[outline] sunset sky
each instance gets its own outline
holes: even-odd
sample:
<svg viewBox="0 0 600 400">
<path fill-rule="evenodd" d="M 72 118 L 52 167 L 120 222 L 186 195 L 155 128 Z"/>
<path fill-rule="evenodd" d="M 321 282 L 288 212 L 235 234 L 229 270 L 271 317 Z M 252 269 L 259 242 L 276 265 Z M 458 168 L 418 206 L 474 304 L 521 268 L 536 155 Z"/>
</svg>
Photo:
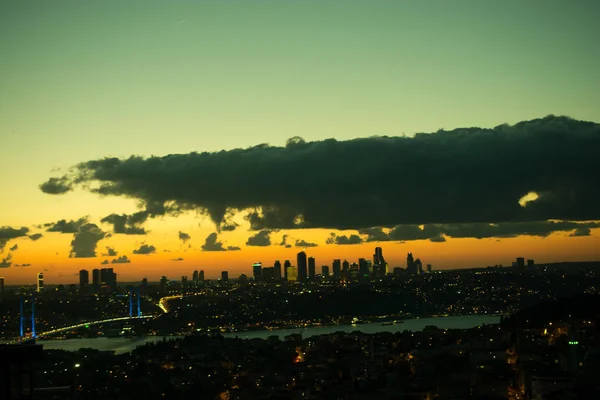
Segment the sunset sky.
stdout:
<svg viewBox="0 0 600 400">
<path fill-rule="evenodd" d="M 77 270 L 99 268 L 105 260 L 117 271 L 120 281 L 157 280 L 163 274 L 174 280 L 203 268 L 210 279 L 229 269 L 231 278 L 250 273 L 253 261 L 293 260 L 305 246 L 319 267 L 339 257 L 354 262 L 360 257 L 372 258 L 375 246 L 381 246 L 390 267 L 405 266 L 407 251 L 437 269 L 509 264 L 519 255 L 540 262 L 600 260 L 600 106 L 598 0 L 481 1 L 225 0 L 213 1 L 0 1 L 0 273 L 8 284 L 33 284 L 36 272 L 44 272 L 47 284 L 76 282 Z"/>
</svg>

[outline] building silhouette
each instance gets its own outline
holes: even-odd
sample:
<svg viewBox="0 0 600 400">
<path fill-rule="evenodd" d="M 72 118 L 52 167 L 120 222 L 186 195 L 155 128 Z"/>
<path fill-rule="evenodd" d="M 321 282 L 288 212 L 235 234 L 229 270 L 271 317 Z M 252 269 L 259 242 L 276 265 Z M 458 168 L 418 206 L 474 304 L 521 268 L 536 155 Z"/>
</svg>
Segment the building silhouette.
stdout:
<svg viewBox="0 0 600 400">
<path fill-rule="evenodd" d="M 297 280 L 301 282 L 304 282 L 307 278 L 308 273 L 307 268 L 307 257 L 306 252 L 302 251 L 297 254 L 297 276 L 298 274 Z"/>
<path fill-rule="evenodd" d="M 321 268 L 321 275 L 324 277 L 329 277 L 329 266 L 325 265 L 324 264 Z"/>
<path fill-rule="evenodd" d="M 409 252 L 407 255 L 407 262 L 406 271 L 408 274 L 412 274 L 414 275 L 418 273 L 418 268 L 416 264 L 415 263 L 412 253 Z"/>
<path fill-rule="evenodd" d="M 4 284 L 5 282 L 4 277 L 0 277 L 0 294 L 4 293 Z"/>
<path fill-rule="evenodd" d="M 221 281 L 224 282 L 228 282 L 229 280 L 228 275 L 228 271 L 222 271 L 221 274 Z"/>
<path fill-rule="evenodd" d="M 101 276 L 100 269 L 93 269 L 92 272 L 92 282 L 94 290 L 96 291 L 100 288 L 101 284 Z"/>
<path fill-rule="evenodd" d="M 288 268 L 291 267 L 291 263 L 289 260 L 285 260 L 284 262 L 284 266 L 283 270 L 284 280 L 289 280 L 288 277 Z"/>
<path fill-rule="evenodd" d="M 339 259 L 334 259 L 333 262 L 333 277 L 336 279 L 340 279 L 341 277 L 341 260 Z"/>
<path fill-rule="evenodd" d="M 199 282 L 199 274 L 198 270 L 194 270 L 193 273 L 192 277 L 192 281 L 194 286 L 198 286 Z"/>
<path fill-rule="evenodd" d="M 281 281 L 282 277 L 282 271 L 281 262 L 278 260 L 277 260 L 274 262 L 273 271 L 274 280 L 277 281 Z"/>
<path fill-rule="evenodd" d="M 205 275 L 204 270 L 200 270 L 199 273 L 199 282 L 202 283 L 205 281 Z"/>
<path fill-rule="evenodd" d="M 309 280 L 313 281 L 315 279 L 316 271 L 316 261 L 314 257 L 309 257 L 308 260 L 308 276 Z"/>
<path fill-rule="evenodd" d="M 86 288 L 89 284 L 89 271 L 85 270 L 80 270 L 79 273 L 79 284 L 81 289 L 82 289 Z"/>
</svg>

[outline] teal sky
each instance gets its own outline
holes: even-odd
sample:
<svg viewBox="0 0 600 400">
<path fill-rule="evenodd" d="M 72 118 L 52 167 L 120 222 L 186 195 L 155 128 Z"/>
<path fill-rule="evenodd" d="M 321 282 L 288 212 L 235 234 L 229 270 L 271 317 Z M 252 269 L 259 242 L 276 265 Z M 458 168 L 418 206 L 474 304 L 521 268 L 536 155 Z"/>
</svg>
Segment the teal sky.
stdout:
<svg viewBox="0 0 600 400">
<path fill-rule="evenodd" d="M 336 1 L 332 0 L 154 1 L 0 1 L 0 181 L 2 185 L 0 224 L 23 225 L 77 217 L 90 208 L 100 216 L 109 211 L 125 212 L 122 199 L 96 199 L 92 194 L 52 198 L 36 188 L 51 175 L 54 168 L 66 168 L 81 161 L 107 156 L 156 155 L 246 147 L 260 143 L 283 144 L 287 138 L 298 135 L 312 141 L 330 137 L 341 139 L 378 135 L 401 135 L 467 126 L 489 127 L 559 113 L 578 119 L 600 121 L 598 65 L 600 61 L 599 1 L 480 1 Z"/>
</svg>

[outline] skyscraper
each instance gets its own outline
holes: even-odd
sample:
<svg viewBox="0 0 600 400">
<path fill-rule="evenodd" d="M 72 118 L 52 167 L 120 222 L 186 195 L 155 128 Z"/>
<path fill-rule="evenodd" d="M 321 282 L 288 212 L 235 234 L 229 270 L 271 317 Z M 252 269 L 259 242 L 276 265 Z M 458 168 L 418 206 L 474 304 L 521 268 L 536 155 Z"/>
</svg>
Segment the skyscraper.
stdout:
<svg viewBox="0 0 600 400">
<path fill-rule="evenodd" d="M 37 274 L 37 292 L 39 292 L 43 290 L 44 286 L 44 282 L 43 273 L 41 272 Z"/>
<path fill-rule="evenodd" d="M 274 263 L 273 272 L 275 282 L 276 281 L 280 281 L 282 277 L 282 275 L 281 264 L 279 260 L 276 260 Z"/>
<path fill-rule="evenodd" d="M 417 274 L 422 275 L 423 273 L 423 268 L 422 263 L 420 259 L 416 259 L 414 262 L 414 263 L 416 266 L 417 270 Z"/>
<path fill-rule="evenodd" d="M 321 268 L 321 275 L 326 278 L 329 277 L 329 266 L 327 265 L 323 265 Z"/>
<path fill-rule="evenodd" d="M 368 267 L 367 260 L 364 258 L 359 258 L 358 267 L 358 274 L 359 274 L 361 278 L 370 275 L 370 271 Z"/>
<path fill-rule="evenodd" d="M 228 271 L 222 271 L 221 274 L 221 281 L 224 282 L 228 282 Z"/>
<path fill-rule="evenodd" d="M 408 274 L 417 274 L 418 272 L 417 267 L 414 261 L 414 259 L 412 253 L 408 253 L 407 256 L 407 265 L 406 270 Z"/>
<path fill-rule="evenodd" d="M 309 280 L 313 281 L 315 277 L 316 273 L 316 261 L 314 257 L 309 257 L 308 260 L 308 276 Z"/>
<path fill-rule="evenodd" d="M 80 270 L 79 273 L 79 280 L 80 288 L 82 289 L 86 288 L 89 284 L 89 272 L 86 270 Z"/>
<path fill-rule="evenodd" d="M 181 279 L 181 285 L 183 289 L 187 289 L 188 285 L 188 280 L 187 276 L 182 276 Z"/>
<path fill-rule="evenodd" d="M 4 277 L 0 277 L 0 294 L 4 293 Z"/>
<path fill-rule="evenodd" d="M 333 262 L 333 277 L 336 279 L 340 279 L 341 277 L 341 260 L 339 259 L 334 259 Z"/>
<path fill-rule="evenodd" d="M 291 267 L 291 262 L 289 260 L 285 260 L 284 265 L 283 273 L 284 275 L 284 280 L 289 280 L 288 277 L 288 268 Z"/>
<path fill-rule="evenodd" d="M 521 257 L 518 257 L 516 260 L 516 265 L 518 269 L 524 269 L 525 267 L 525 258 Z"/>
<path fill-rule="evenodd" d="M 297 254 L 297 267 L 298 281 L 303 282 L 307 279 L 307 257 L 306 252 L 302 251 Z"/>
<path fill-rule="evenodd" d="M 431 264 L 427 264 L 427 273 L 432 273 L 432 266 Z"/>
<path fill-rule="evenodd" d="M 258 282 L 263 280 L 262 273 L 262 264 L 261 262 L 257 262 L 253 264 L 253 273 L 254 281 Z"/>
<path fill-rule="evenodd" d="M 193 272 L 192 281 L 194 286 L 197 286 L 199 282 L 199 275 L 198 270 L 194 270 Z"/>
<path fill-rule="evenodd" d="M 199 273 L 199 282 L 202 283 L 205 281 L 205 274 L 203 270 L 200 270 Z"/>
<path fill-rule="evenodd" d="M 98 290 L 100 288 L 101 284 L 101 274 L 100 269 L 93 269 L 92 272 L 92 277 L 94 290 Z"/>
<path fill-rule="evenodd" d="M 116 289 L 117 285 L 117 276 L 113 268 L 102 268 L 100 271 L 100 277 L 101 285 L 109 288 L 113 290 Z"/>
</svg>

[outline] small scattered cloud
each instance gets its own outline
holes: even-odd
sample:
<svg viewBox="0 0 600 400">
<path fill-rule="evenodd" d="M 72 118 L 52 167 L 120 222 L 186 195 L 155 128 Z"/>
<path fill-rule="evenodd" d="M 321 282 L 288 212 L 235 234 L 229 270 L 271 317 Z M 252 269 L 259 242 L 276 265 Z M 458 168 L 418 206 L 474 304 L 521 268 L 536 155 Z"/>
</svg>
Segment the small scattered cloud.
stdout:
<svg viewBox="0 0 600 400">
<path fill-rule="evenodd" d="M 131 263 L 131 262 L 126 255 L 122 255 L 124 256 L 121 256 L 112 260 L 111 263 L 112 264 L 118 264 Z"/>
<path fill-rule="evenodd" d="M 178 237 L 184 244 L 191 239 L 191 236 L 185 232 L 179 231 L 178 233 Z"/>
<path fill-rule="evenodd" d="M 29 236 L 29 240 L 36 241 L 43 237 L 44 236 L 40 233 L 36 233 Z"/>
<path fill-rule="evenodd" d="M 228 246 L 227 249 L 229 251 L 240 251 L 241 249 L 240 247 L 236 246 Z"/>
<path fill-rule="evenodd" d="M 144 235 L 148 232 L 141 226 L 148 218 L 150 214 L 146 211 L 141 211 L 130 215 L 126 214 L 111 214 L 103 218 L 100 222 L 114 225 L 113 226 L 113 231 L 115 234 L 138 235 Z"/>
<path fill-rule="evenodd" d="M 318 246 L 318 244 L 305 241 L 306 240 L 296 240 L 295 245 L 297 247 L 305 247 L 303 248 L 310 247 L 314 247 Z"/>
<path fill-rule="evenodd" d="M 102 254 L 102 256 L 109 257 L 115 257 L 119 254 L 118 253 L 114 248 L 107 246 L 106 248 L 107 252 Z"/>
<path fill-rule="evenodd" d="M 135 254 L 146 255 L 151 254 L 156 252 L 156 248 L 155 247 L 151 245 L 143 244 L 137 249 L 132 252 Z"/>
<path fill-rule="evenodd" d="M 179 261 L 183 261 L 184 259 L 180 257 L 178 258 L 172 259 L 172 261 L 179 262 Z"/>
<path fill-rule="evenodd" d="M 104 260 L 99 264 L 104 265 L 108 265 L 109 263 L 109 261 L 108 260 Z"/>
<path fill-rule="evenodd" d="M 271 244 L 270 235 L 270 231 L 268 230 L 263 230 L 248 238 L 247 242 L 246 243 L 247 246 L 254 246 L 263 247 L 270 246 Z"/>
<path fill-rule="evenodd" d="M 290 239 L 290 236 L 286 234 L 284 234 L 282 238 L 282 243 L 281 241 L 280 246 L 284 246 L 286 248 L 291 248 L 292 246 L 292 244 L 290 243 L 288 243 L 288 239 Z"/>
<path fill-rule="evenodd" d="M 72 186 L 69 181 L 69 179 L 65 176 L 61 177 L 55 177 L 51 178 L 46 182 L 42 183 L 39 187 L 42 192 L 50 194 L 63 194 L 71 190 Z"/>
<path fill-rule="evenodd" d="M 18 248 L 18 244 L 13 245 L 15 246 L 10 247 L 9 251 L 10 249 L 10 251 L 14 251 L 18 250 L 19 246 Z"/>
<path fill-rule="evenodd" d="M 12 264 L 11 259 L 12 261 L 12 255 L 8 253 L 7 257 L 3 258 L 1 262 L 0 263 L 0 268 L 7 268 L 11 266 Z"/>
<path fill-rule="evenodd" d="M 205 240 L 205 243 L 201 246 L 201 250 L 204 251 L 226 251 L 226 250 L 223 245 L 223 242 L 218 240 L 218 236 L 216 232 L 212 232 L 214 233 L 209 234 Z"/>
</svg>

